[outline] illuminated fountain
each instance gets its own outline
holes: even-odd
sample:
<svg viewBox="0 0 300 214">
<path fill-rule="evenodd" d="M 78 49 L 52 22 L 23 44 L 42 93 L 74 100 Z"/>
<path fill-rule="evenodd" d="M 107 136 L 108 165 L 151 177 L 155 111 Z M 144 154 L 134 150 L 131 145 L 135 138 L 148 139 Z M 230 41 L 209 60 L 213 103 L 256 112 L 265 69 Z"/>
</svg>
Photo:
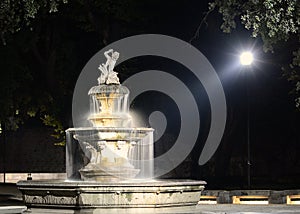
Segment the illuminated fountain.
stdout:
<svg viewBox="0 0 300 214">
<path fill-rule="evenodd" d="M 101 74 L 98 80 L 98 85 L 91 88 L 88 93 L 90 97 L 90 114 L 88 118 L 93 127 L 85 128 L 71 128 L 66 131 L 68 148 L 67 159 L 67 175 L 68 179 L 79 179 L 78 172 L 81 174 L 81 178 L 86 181 L 104 181 L 121 180 L 138 177 L 141 178 L 148 178 L 153 176 L 153 128 L 132 128 L 132 119 L 129 113 L 129 108 L 128 104 L 129 92 L 128 88 L 120 84 L 116 72 L 112 70 L 120 53 L 110 50 L 104 53 L 107 59 L 106 64 L 101 64 L 99 67 Z M 78 143 L 75 141 L 79 142 L 81 153 L 77 151 Z M 80 161 L 79 156 L 86 160 Z"/>
<path fill-rule="evenodd" d="M 22 193 L 26 205 L 30 207 L 80 208 L 108 208 L 163 207 L 189 205 L 196 205 L 199 200 L 201 192 L 204 188 L 205 181 L 183 180 L 154 180 L 154 161 L 153 128 L 132 127 L 133 122 L 129 112 L 129 90 L 120 84 L 117 74 L 113 69 L 120 53 L 109 50 L 104 53 L 107 59 L 106 64 L 102 63 L 99 67 L 101 74 L 98 80 L 98 85 L 91 88 L 88 93 L 90 97 L 90 113 L 87 119 L 90 123 L 90 127 L 71 128 L 66 131 L 66 164 L 67 180 L 42 180 L 22 181 L 18 182 L 18 187 Z"/>
</svg>

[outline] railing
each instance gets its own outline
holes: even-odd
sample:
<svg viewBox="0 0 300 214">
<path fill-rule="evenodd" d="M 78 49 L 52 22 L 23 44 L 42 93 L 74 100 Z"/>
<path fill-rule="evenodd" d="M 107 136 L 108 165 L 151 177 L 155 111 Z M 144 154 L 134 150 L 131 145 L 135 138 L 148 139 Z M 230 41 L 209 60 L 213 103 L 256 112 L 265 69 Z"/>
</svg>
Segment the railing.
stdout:
<svg viewBox="0 0 300 214">
<path fill-rule="evenodd" d="M 6 174 L 2 173 L 4 174 L 0 174 L 0 182 L 7 183 L 16 183 L 20 180 L 29 180 L 30 178 L 35 180 L 52 179 L 58 179 L 65 180 L 66 178 L 66 173 L 4 173 Z"/>
<path fill-rule="evenodd" d="M 277 204 L 300 205 L 300 189 L 296 190 L 234 190 L 230 191 L 222 190 L 204 190 L 201 195 L 199 202 L 199 204 L 254 204 L 258 205 Z"/>
</svg>

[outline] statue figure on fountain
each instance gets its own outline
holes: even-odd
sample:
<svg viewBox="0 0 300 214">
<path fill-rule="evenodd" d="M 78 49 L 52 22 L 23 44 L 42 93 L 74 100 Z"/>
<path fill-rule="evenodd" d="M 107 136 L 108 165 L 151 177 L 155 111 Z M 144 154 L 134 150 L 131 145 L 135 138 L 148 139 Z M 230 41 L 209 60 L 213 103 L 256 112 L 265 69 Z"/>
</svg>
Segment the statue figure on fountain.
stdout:
<svg viewBox="0 0 300 214">
<path fill-rule="evenodd" d="M 81 146 L 81 147 L 83 150 L 86 157 L 89 157 L 90 161 L 88 165 L 86 167 L 88 168 L 92 168 L 88 166 L 93 166 L 91 165 L 96 164 L 100 162 L 101 158 L 101 153 L 89 143 L 84 141 L 85 142 L 79 142 Z"/>
<path fill-rule="evenodd" d="M 115 51 L 112 50 L 114 49 L 107 50 L 109 51 L 104 52 L 104 54 L 107 60 L 105 64 L 104 63 L 100 64 L 98 69 L 101 71 L 101 74 L 99 78 L 98 79 L 98 83 L 101 84 L 108 84 L 106 85 L 113 84 L 120 84 L 119 79 L 117 76 L 118 73 L 114 71 L 113 70 L 115 66 L 116 62 L 119 57 L 119 53 Z M 112 55 L 109 55 L 110 54 Z"/>
</svg>

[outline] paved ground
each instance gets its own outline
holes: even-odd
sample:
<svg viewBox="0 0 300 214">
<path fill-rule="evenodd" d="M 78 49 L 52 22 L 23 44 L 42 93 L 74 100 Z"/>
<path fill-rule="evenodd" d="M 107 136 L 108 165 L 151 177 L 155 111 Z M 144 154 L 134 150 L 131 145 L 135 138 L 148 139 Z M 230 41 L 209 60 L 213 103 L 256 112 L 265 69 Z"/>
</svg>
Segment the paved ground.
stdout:
<svg viewBox="0 0 300 214">
<path fill-rule="evenodd" d="M 269 213 L 280 214 L 293 214 L 297 213 L 300 214 L 300 206 L 274 205 L 242 205 L 220 204 L 218 205 L 200 205 L 193 207 L 186 207 L 164 208 L 155 208 L 157 209 L 149 208 L 115 209 L 110 209 L 80 210 L 44 209 L 40 209 L 36 208 L 31 210 L 23 213 L 42 214 L 51 214 L 55 213 L 64 214 L 101 214 L 108 214 L 112 213 L 121 214 L 135 214 L 139 213 L 146 214 L 177 213 L 187 213 L 196 214 L 194 213 L 203 214 L 265 214 Z M 17 208 L 15 213 L 21 213 L 23 207 L 18 207 L 19 211 Z"/>
<path fill-rule="evenodd" d="M 111 209 L 81 210 L 73 210 L 51 209 L 39 209 L 37 208 L 25 211 L 27 210 L 23 203 L 21 195 L 14 184 L 0 184 L 0 214 L 17 213 L 47 214 L 53 213 L 66 214 L 72 213 L 77 214 L 97 214 L 116 213 L 120 214 L 125 213 L 141 213 L 145 214 L 156 213 L 188 213 L 211 214 L 261 214 L 270 213 L 291 214 L 300 213 L 300 205 L 236 205 L 228 204 L 206 205 L 201 204 L 194 207 L 185 207 L 165 208 L 151 209 L 153 208 L 144 209 L 140 208 L 128 209 Z"/>
</svg>

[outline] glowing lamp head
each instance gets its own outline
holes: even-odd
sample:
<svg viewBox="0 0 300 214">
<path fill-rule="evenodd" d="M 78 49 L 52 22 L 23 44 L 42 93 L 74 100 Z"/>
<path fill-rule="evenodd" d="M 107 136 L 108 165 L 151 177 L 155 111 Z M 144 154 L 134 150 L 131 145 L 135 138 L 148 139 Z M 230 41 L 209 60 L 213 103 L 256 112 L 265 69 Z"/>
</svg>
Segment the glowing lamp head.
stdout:
<svg viewBox="0 0 300 214">
<path fill-rule="evenodd" d="M 254 59 L 253 58 L 253 54 L 250 52 L 243 52 L 240 56 L 240 63 L 243 65 L 251 65 Z"/>
</svg>

